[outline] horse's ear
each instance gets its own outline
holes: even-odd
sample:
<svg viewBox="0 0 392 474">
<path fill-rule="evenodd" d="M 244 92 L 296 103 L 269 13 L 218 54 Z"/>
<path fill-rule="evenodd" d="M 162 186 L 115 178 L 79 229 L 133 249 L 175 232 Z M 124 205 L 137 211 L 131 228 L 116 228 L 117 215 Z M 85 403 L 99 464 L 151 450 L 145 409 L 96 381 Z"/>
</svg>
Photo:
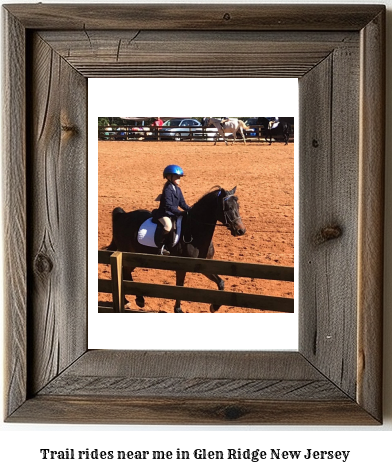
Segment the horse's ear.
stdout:
<svg viewBox="0 0 392 474">
<path fill-rule="evenodd" d="M 236 191 L 236 185 L 231 191 L 227 191 L 227 196 L 232 195 L 234 195 Z"/>
</svg>

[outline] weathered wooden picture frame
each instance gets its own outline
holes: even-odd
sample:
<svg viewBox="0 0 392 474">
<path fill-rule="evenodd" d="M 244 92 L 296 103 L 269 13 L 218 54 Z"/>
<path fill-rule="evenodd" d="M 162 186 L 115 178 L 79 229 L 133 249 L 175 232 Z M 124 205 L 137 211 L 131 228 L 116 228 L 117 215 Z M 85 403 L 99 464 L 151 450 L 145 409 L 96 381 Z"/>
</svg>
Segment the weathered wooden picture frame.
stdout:
<svg viewBox="0 0 392 474">
<path fill-rule="evenodd" d="M 10 422 L 192 424 L 304 424 L 365 425 L 382 423 L 383 171 L 384 162 L 385 44 L 385 6 L 378 5 L 93 5 L 20 4 L 3 6 L 4 36 L 4 182 L 6 369 L 5 420 Z M 183 352 L 87 350 L 87 77 L 116 77 L 298 77 L 300 94 L 299 155 L 299 325 L 299 352 Z"/>
</svg>

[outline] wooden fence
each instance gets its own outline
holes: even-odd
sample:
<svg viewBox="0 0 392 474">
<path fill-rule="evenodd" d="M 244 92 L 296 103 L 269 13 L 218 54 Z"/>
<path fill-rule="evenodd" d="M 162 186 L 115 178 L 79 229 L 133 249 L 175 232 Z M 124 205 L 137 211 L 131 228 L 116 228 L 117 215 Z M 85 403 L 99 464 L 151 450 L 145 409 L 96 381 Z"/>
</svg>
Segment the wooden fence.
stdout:
<svg viewBox="0 0 392 474">
<path fill-rule="evenodd" d="M 113 294 L 113 303 L 111 307 L 99 306 L 98 312 L 127 312 L 124 308 L 124 295 L 143 295 L 147 297 L 163 298 L 239 307 L 243 307 L 269 311 L 294 313 L 294 300 L 289 298 L 252 294 L 184 287 L 164 284 L 156 284 L 136 282 L 123 280 L 122 273 L 123 265 L 134 267 L 149 268 L 174 271 L 181 270 L 188 272 L 206 274 L 217 274 L 222 275 L 284 281 L 294 281 L 294 269 L 290 267 L 276 266 L 224 261 L 155 255 L 105 251 L 101 250 L 98 254 L 98 263 L 111 265 L 111 279 L 98 279 L 98 292 Z"/>
<path fill-rule="evenodd" d="M 145 130 L 134 130 L 135 127 L 122 126 L 120 127 L 98 127 L 98 139 L 103 140 L 125 140 L 123 141 L 144 139 L 157 140 L 165 139 L 178 140 L 188 140 L 192 141 L 197 140 L 215 140 L 215 135 L 219 132 L 215 132 L 209 127 L 172 127 L 176 129 L 175 135 L 168 135 L 168 132 L 158 127 L 143 127 Z M 254 131 L 244 131 L 247 140 L 260 140 L 265 138 L 262 125 L 252 125 L 251 127 Z"/>
</svg>

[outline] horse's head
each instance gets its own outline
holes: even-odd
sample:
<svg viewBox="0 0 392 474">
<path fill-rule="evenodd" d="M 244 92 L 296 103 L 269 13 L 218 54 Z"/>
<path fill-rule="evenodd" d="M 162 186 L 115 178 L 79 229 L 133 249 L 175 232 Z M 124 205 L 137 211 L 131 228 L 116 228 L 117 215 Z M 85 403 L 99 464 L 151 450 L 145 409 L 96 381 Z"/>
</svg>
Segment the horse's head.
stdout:
<svg viewBox="0 0 392 474">
<path fill-rule="evenodd" d="M 210 117 L 205 117 L 204 116 L 202 125 L 205 127 L 206 127 L 210 126 Z"/>
<path fill-rule="evenodd" d="M 236 186 L 230 191 L 226 191 L 222 188 L 219 192 L 218 196 L 219 202 L 223 203 L 221 204 L 221 213 L 218 214 L 218 220 L 229 228 L 233 236 L 240 236 L 245 234 L 246 230 L 245 226 L 243 225 L 241 217 L 239 211 L 239 205 L 237 196 L 235 196 Z"/>
</svg>

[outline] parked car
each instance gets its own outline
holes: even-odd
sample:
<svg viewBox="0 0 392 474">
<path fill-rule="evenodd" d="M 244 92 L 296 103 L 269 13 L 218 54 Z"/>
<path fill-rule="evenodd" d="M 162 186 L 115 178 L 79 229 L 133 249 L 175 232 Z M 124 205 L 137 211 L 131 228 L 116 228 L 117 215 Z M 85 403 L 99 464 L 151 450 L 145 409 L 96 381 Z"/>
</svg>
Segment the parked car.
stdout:
<svg viewBox="0 0 392 474">
<path fill-rule="evenodd" d="M 116 134 L 114 137 L 115 140 L 127 140 L 127 129 L 124 127 L 118 127 L 116 130 Z"/>
<path fill-rule="evenodd" d="M 138 140 L 144 139 L 148 136 L 152 135 L 152 132 L 150 132 L 150 127 L 139 126 L 139 127 L 136 126 L 131 128 L 129 134 L 128 134 L 130 138 L 135 138 L 140 139 Z"/>
<path fill-rule="evenodd" d="M 260 122 L 258 117 L 254 117 L 247 119 L 245 122 L 246 125 L 250 127 L 254 127 L 247 130 L 245 130 L 246 135 L 251 137 L 255 137 L 259 135 L 259 130 L 262 130 L 263 126 L 260 126 Z"/>
<path fill-rule="evenodd" d="M 165 122 L 164 123 L 160 131 L 160 137 L 164 139 L 173 139 L 178 141 L 188 137 L 195 132 L 197 128 L 202 127 L 202 124 L 198 120 L 190 118 L 177 118 L 173 119 L 170 119 Z"/>
<path fill-rule="evenodd" d="M 104 140 L 113 140 L 116 138 L 117 134 L 117 132 L 113 130 L 113 128 L 109 126 L 101 128 L 100 126 L 99 131 L 99 139 Z"/>
</svg>

